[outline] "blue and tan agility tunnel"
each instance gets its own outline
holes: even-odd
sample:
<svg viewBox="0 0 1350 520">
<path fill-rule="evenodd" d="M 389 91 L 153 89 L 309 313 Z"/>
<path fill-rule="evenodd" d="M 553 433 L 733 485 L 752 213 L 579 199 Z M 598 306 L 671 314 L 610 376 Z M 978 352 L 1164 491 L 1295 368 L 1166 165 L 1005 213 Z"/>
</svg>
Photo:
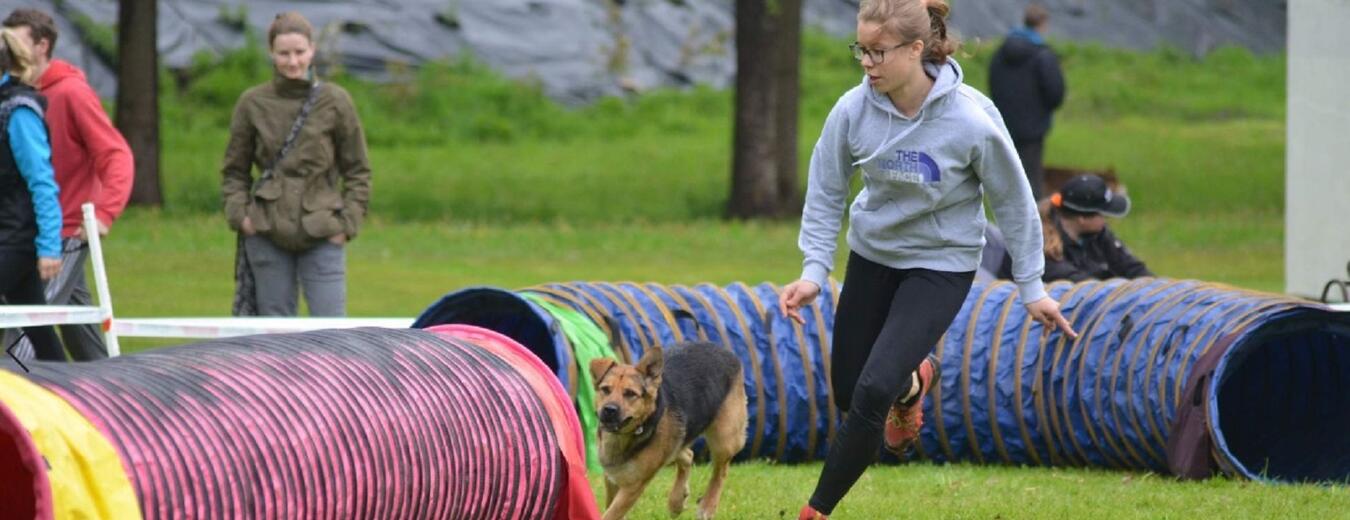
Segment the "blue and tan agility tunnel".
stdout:
<svg viewBox="0 0 1350 520">
<path fill-rule="evenodd" d="M 1350 476 L 1350 443 L 1345 442 L 1350 419 L 1350 317 L 1300 300 L 1198 282 L 1148 278 L 1049 286 L 1081 338 L 1074 342 L 1056 333 L 1043 340 L 1041 325 L 1029 321 L 1012 285 L 1005 283 L 976 287 L 938 348 L 943 366 L 943 383 L 933 394 L 921 447 L 933 459 L 1012 464 L 1093 466 L 1204 475 L 1211 462 L 1232 476 L 1285 481 L 1343 481 Z M 1200 467 L 1183 471 L 1185 453 L 1198 451 Z"/>
<path fill-rule="evenodd" d="M 572 394 L 589 441 L 593 443 L 595 419 L 590 377 L 585 367 L 593 356 L 611 355 L 627 361 L 637 360 L 648 347 L 687 340 L 705 340 L 724 345 L 742 359 L 749 410 L 749 441 L 739 458 L 769 458 L 781 461 L 803 461 L 823 458 L 839 416 L 828 392 L 828 338 L 833 325 L 833 293 L 821 298 L 808 312 L 805 327 L 783 318 L 776 312 L 777 288 L 769 284 L 720 287 L 704 284 L 692 287 L 626 283 L 571 283 L 543 285 L 516 292 L 482 287 L 451 293 L 432 305 L 413 323 L 414 328 L 449 323 L 462 323 L 494 329 L 520 342 L 547 362 Z"/>
<path fill-rule="evenodd" d="M 1343 481 L 1350 477 L 1350 444 L 1340 440 L 1350 433 L 1350 316 L 1305 301 L 1202 282 L 1150 278 L 1052 285 L 1049 289 L 1082 337 L 1074 342 L 1056 333 L 1043 340 L 1040 325 L 1029 321 L 1011 283 L 977 285 L 937 348 L 943 363 L 943 383 L 925 402 L 927 418 L 918 455 L 938 461 L 1123 468 L 1202 476 L 1215 469 L 1239 477 L 1287 481 Z M 725 345 L 741 356 L 750 406 L 749 442 L 741 457 L 796 462 L 822 458 L 839 418 L 829 393 L 828 353 L 837 286 L 807 311 L 804 328 L 776 315 L 776 287 L 767 284 L 695 287 L 581 282 L 539 286 L 515 292 L 485 288 L 449 294 L 425 311 L 415 326 L 460 322 L 493 328 L 540 354 L 577 398 L 590 383 L 565 334 L 558 333 L 560 311 L 588 320 L 591 341 L 615 344 L 618 358 L 634 360 L 650 345 L 702 338 Z M 580 415 L 593 414 L 589 400 L 576 399 Z"/>
<path fill-rule="evenodd" d="M 598 518 L 586 475 L 580 430 L 570 401 L 550 369 L 511 339 L 486 329 L 449 325 L 428 330 L 352 329 L 241 337 L 161 349 L 123 357 L 82 364 L 30 363 L 31 374 L 10 363 L 0 374 L 0 516 L 7 518 L 483 518 Z"/>
</svg>

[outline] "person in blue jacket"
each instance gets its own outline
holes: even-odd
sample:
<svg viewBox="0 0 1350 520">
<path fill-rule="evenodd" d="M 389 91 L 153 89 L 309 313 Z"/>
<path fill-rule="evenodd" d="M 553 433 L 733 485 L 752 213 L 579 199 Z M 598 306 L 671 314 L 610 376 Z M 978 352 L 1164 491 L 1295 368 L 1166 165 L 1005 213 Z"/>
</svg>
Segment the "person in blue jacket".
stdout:
<svg viewBox="0 0 1350 520">
<path fill-rule="evenodd" d="M 61 240 L 62 214 L 58 199 L 58 188 L 51 163 L 51 150 L 44 118 L 45 100 L 31 85 L 36 73 L 27 40 L 6 27 L 0 33 L 0 125 L 4 131 L 0 138 L 0 302 L 10 305 L 46 304 L 42 281 L 55 275 L 61 267 Z M 46 326 L 23 329 L 33 344 L 38 360 L 65 360 L 64 349 L 53 328 Z"/>
</svg>

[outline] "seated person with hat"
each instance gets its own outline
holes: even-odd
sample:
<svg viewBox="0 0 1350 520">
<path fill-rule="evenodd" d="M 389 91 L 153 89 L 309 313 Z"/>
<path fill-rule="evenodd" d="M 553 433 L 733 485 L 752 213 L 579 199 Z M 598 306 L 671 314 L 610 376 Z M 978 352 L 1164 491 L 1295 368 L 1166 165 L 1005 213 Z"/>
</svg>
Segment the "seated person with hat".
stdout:
<svg viewBox="0 0 1350 520">
<path fill-rule="evenodd" d="M 1130 200 L 1125 194 L 1114 192 L 1101 177 L 1094 175 L 1080 175 L 1067 181 L 1060 190 L 1041 202 L 1040 209 L 1044 240 L 1045 262 L 1044 281 L 1067 280 L 1074 282 L 1094 279 L 1131 278 L 1154 275 L 1144 263 L 1132 255 L 1120 240 L 1107 228 L 1106 217 L 1124 217 L 1130 209 Z M 1005 258 L 999 274 L 999 278 L 1010 278 L 1010 261 Z"/>
</svg>

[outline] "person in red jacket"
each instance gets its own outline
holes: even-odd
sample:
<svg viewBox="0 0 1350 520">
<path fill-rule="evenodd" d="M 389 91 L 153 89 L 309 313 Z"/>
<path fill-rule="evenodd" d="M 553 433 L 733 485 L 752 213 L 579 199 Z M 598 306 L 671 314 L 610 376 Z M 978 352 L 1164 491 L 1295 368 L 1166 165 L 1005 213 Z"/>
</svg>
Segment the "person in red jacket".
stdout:
<svg viewBox="0 0 1350 520">
<path fill-rule="evenodd" d="M 133 156 L 123 136 L 113 127 L 96 94 L 88 83 L 83 72 L 65 61 L 51 58 L 58 35 L 55 22 L 49 14 L 34 9 L 20 8 L 11 12 L 2 24 L 29 38 L 39 76 L 38 87 L 49 103 L 45 119 L 50 132 L 51 156 L 63 211 L 62 242 L 62 269 L 56 277 L 47 281 L 46 296 L 50 305 L 93 305 L 84 275 L 88 252 L 82 227 L 82 203 L 91 202 L 95 205 L 100 235 L 105 235 L 128 201 L 134 176 Z M 62 337 L 72 357 L 77 361 L 97 359 L 107 356 L 102 334 L 96 324 L 61 326 Z"/>
</svg>

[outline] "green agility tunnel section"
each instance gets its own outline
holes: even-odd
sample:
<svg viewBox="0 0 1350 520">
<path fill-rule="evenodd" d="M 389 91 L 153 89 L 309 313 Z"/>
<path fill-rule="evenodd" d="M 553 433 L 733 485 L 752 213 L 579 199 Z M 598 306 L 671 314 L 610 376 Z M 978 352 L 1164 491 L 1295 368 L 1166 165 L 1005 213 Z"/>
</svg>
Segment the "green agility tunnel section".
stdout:
<svg viewBox="0 0 1350 520">
<path fill-rule="evenodd" d="M 1055 332 L 1043 338 L 1041 325 L 1029 320 L 1012 284 L 1001 282 L 973 287 L 959 315 L 935 349 L 943 365 L 941 385 L 925 400 L 926 421 L 917 455 L 936 461 L 1121 468 L 1200 476 L 1216 471 L 1247 478 L 1280 481 L 1343 481 L 1350 478 L 1350 444 L 1342 440 L 1350 430 L 1350 316 L 1301 300 L 1202 282 L 1149 278 L 1051 284 L 1049 290 L 1081 336 L 1076 342 Z M 838 287 L 832 287 L 806 312 L 807 324 L 799 326 L 776 313 L 777 288 L 769 284 L 689 287 L 653 284 L 577 282 L 539 286 L 519 291 L 475 288 L 447 295 L 424 312 L 414 327 L 460 322 L 490 328 L 515 339 L 547 361 L 574 398 L 588 438 L 594 435 L 594 409 L 585 367 L 591 357 L 609 355 L 633 361 L 649 346 L 696 339 L 722 344 L 740 356 L 745 371 L 750 418 L 747 447 L 740 457 L 796 462 L 823 458 L 840 416 L 831 399 L 828 352 Z"/>
<path fill-rule="evenodd" d="M 238 337 L 162 349 L 87 363 L 31 362 L 29 373 L 11 363 L 0 365 L 0 518 L 324 518 L 567 519 L 600 517 L 586 475 L 581 429 L 567 395 L 549 368 L 513 340 L 489 330 L 463 325 L 447 325 L 426 330 L 367 328 Z"/>
</svg>

